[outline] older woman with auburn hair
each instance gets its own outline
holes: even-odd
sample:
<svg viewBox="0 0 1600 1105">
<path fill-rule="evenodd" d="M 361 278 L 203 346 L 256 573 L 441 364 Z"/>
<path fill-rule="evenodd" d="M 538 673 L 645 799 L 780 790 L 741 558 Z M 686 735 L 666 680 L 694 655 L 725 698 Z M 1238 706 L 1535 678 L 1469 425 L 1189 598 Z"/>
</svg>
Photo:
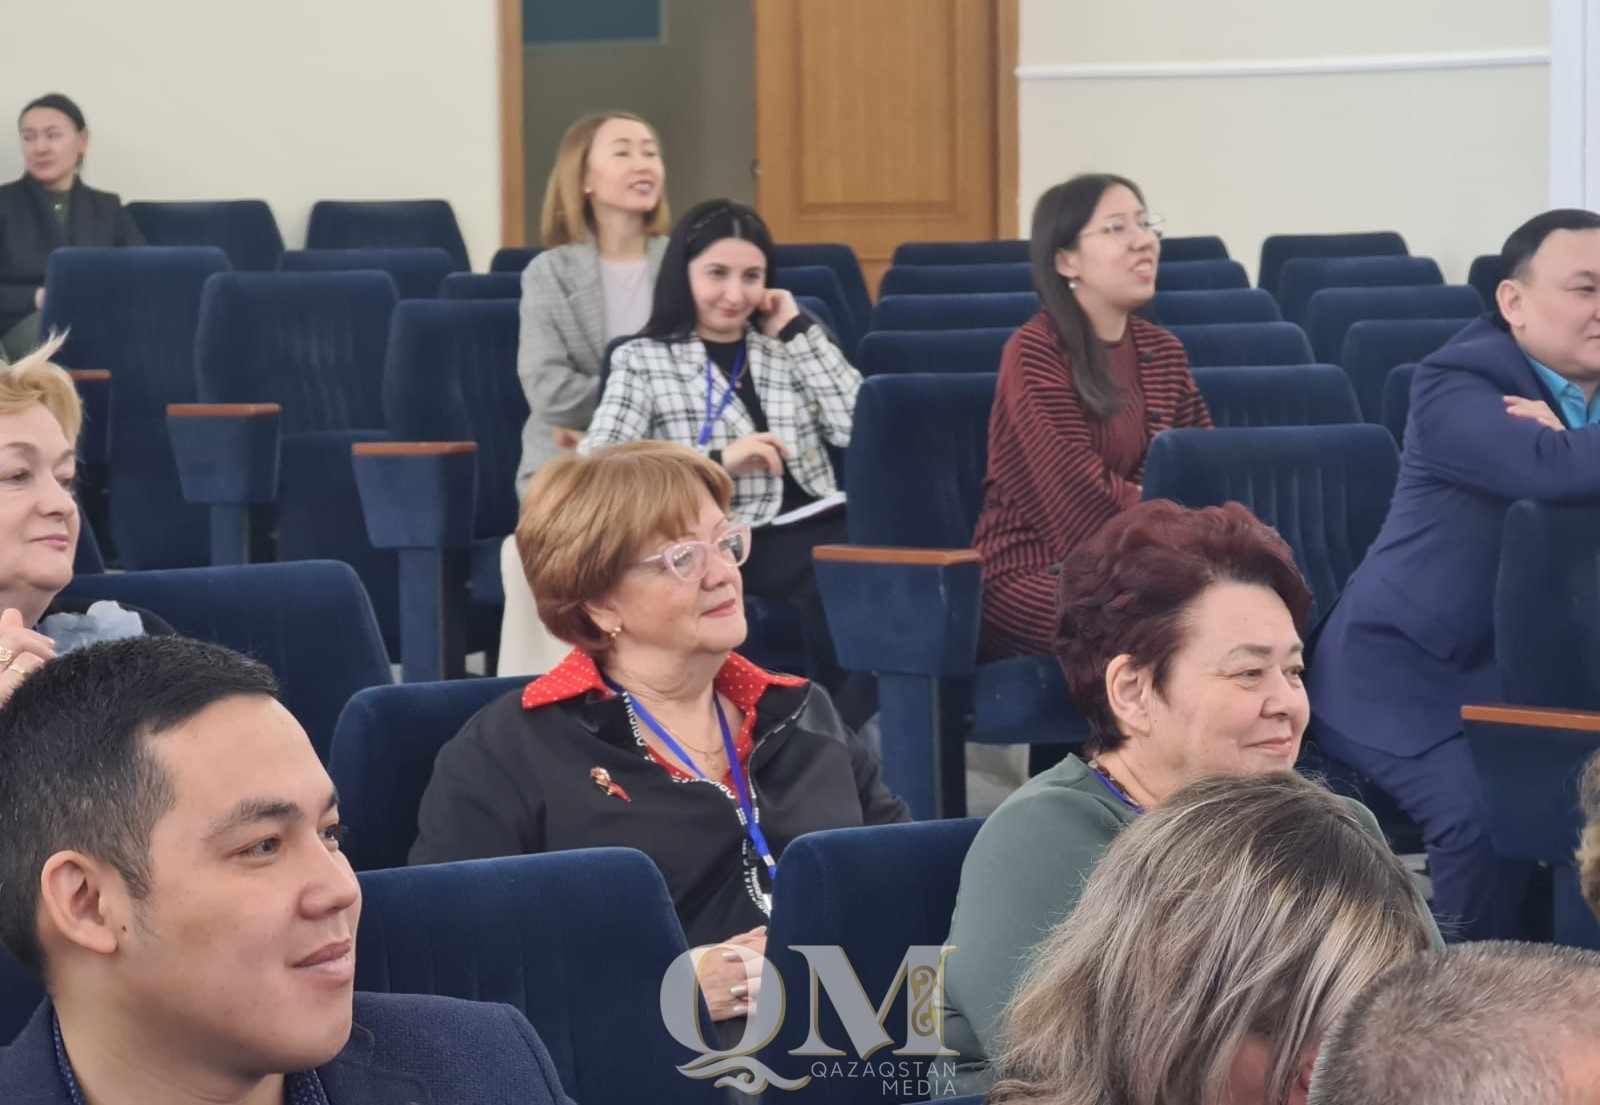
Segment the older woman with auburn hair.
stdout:
<svg viewBox="0 0 1600 1105">
<path fill-rule="evenodd" d="M 877 758 L 839 718 L 825 690 L 797 678 L 769 673 L 735 653 L 746 634 L 739 567 L 750 553 L 750 526 L 729 519 L 732 479 L 722 467 L 682 446 L 652 440 L 559 457 L 538 472 L 525 500 L 515 539 L 542 619 L 551 633 L 575 647 L 550 673 L 484 708 L 441 751 L 422 803 L 413 864 L 600 846 L 634 847 L 653 857 L 665 878 L 691 945 L 734 943 L 762 953 L 774 871 L 788 842 L 812 830 L 909 820 L 905 804 L 884 787 Z M 714 1019 L 743 1016 L 756 996 L 740 962 L 718 958 L 701 979 Z"/>
<path fill-rule="evenodd" d="M 1237 503 L 1197 511 L 1155 500 L 1138 504 L 1115 517 L 1067 558 L 1061 571 L 1054 651 L 1075 700 L 1092 732 L 1084 758 L 1070 755 L 1011 795 L 983 825 L 964 863 L 948 943 L 961 949 L 947 961 L 945 1042 L 973 1064 L 997 1053 L 1001 1011 L 1012 996 L 1028 953 L 1053 925 L 1072 912 L 1085 879 L 1116 836 L 1191 780 L 1211 774 L 1254 775 L 1293 769 L 1310 715 L 1303 677 L 1303 637 L 1313 602 L 1286 542 Z M 1375 840 L 1383 839 L 1372 813 L 1353 801 L 1348 808 Z"/>
<path fill-rule="evenodd" d="M 1415 894 L 1405 869 L 1348 804 L 1288 771 L 1253 776 L 1218 776 L 1190 783 L 1171 794 L 1112 843 L 1085 886 L 1077 906 L 1038 946 L 1004 1021 L 1003 1079 L 988 1098 L 993 1105 L 1304 1105 L 1319 1044 L 1336 1017 L 1379 975 L 1429 949 L 1435 935 L 1414 908 Z"/>
</svg>

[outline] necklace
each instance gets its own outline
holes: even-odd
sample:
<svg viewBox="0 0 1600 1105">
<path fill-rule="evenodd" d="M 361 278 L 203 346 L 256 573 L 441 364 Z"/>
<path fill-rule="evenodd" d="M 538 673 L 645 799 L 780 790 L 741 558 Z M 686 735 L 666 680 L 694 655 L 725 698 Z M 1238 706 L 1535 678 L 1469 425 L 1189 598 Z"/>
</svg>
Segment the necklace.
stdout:
<svg viewBox="0 0 1600 1105">
<path fill-rule="evenodd" d="M 1100 778 L 1112 794 L 1137 813 L 1142 815 L 1145 811 L 1144 807 L 1133 799 L 1129 791 L 1110 772 L 1097 758 L 1092 758 L 1088 765 Z"/>
<path fill-rule="evenodd" d="M 720 745 L 709 749 L 698 746 L 686 740 L 665 724 L 658 722 L 675 741 L 690 751 L 709 758 L 714 762 L 722 756 L 723 750 Z M 624 700 L 631 716 L 637 722 L 638 714 L 631 694 L 624 694 Z"/>
</svg>

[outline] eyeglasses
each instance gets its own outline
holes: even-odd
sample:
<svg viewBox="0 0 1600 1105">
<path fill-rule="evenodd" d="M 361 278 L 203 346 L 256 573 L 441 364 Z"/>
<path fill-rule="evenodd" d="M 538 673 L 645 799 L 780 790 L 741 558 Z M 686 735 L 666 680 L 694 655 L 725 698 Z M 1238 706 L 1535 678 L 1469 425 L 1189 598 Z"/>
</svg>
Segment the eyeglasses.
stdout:
<svg viewBox="0 0 1600 1105">
<path fill-rule="evenodd" d="M 695 582 L 704 578 L 710 568 L 712 554 L 730 566 L 739 567 L 748 560 L 751 542 L 751 527 L 747 524 L 738 524 L 729 527 L 712 542 L 698 541 L 676 542 L 665 546 L 661 552 L 637 562 L 641 566 L 659 562 L 676 577 L 686 582 Z"/>
<path fill-rule="evenodd" d="M 1125 243 L 1133 239 L 1135 231 L 1150 233 L 1159 241 L 1163 236 L 1165 221 L 1164 217 L 1150 212 L 1135 219 L 1120 216 L 1109 219 L 1099 227 L 1087 228 L 1084 233 L 1102 234 L 1116 242 Z"/>
</svg>

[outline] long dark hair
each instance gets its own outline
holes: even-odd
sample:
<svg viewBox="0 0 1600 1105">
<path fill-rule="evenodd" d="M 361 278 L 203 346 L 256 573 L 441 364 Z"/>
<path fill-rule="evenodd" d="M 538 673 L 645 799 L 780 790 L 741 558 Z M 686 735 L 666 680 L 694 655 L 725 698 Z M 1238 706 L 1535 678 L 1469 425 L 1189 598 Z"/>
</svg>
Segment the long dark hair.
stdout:
<svg viewBox="0 0 1600 1105">
<path fill-rule="evenodd" d="M 1055 326 L 1075 387 L 1085 408 L 1100 420 L 1108 419 L 1121 409 L 1123 397 L 1110 378 L 1107 356 L 1073 290 L 1056 269 L 1056 252 L 1078 248 L 1081 234 L 1106 191 L 1118 184 L 1127 188 L 1144 204 L 1142 192 L 1133 181 L 1115 174 L 1093 173 L 1076 176 L 1047 190 L 1037 201 L 1033 214 L 1030 249 L 1034 285 L 1043 308 Z"/>
<path fill-rule="evenodd" d="M 776 270 L 774 245 L 770 232 L 761 217 L 748 206 L 726 199 L 713 199 L 701 203 L 683 215 L 669 238 L 655 285 L 651 316 L 639 336 L 662 341 L 684 341 L 695 333 L 698 317 L 688 273 L 688 264 L 717 241 L 730 238 L 748 241 L 761 251 L 766 261 L 765 285 L 773 286 Z"/>
</svg>

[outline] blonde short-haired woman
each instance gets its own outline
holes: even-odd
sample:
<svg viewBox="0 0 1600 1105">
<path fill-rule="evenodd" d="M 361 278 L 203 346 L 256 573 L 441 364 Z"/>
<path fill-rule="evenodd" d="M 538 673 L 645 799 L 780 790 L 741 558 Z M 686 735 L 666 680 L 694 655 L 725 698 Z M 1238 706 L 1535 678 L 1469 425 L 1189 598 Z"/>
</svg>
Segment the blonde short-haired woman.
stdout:
<svg viewBox="0 0 1600 1105">
<path fill-rule="evenodd" d="M 1405 869 L 1343 801 L 1287 770 L 1260 776 L 1214 776 L 1187 784 L 1118 836 L 1089 879 L 1077 906 L 1040 945 L 1004 1020 L 1005 1053 L 991 1105 L 1303 1105 L 1322 1033 L 1366 985 L 1389 968 L 1430 949 L 1432 937 Z"/>
</svg>

